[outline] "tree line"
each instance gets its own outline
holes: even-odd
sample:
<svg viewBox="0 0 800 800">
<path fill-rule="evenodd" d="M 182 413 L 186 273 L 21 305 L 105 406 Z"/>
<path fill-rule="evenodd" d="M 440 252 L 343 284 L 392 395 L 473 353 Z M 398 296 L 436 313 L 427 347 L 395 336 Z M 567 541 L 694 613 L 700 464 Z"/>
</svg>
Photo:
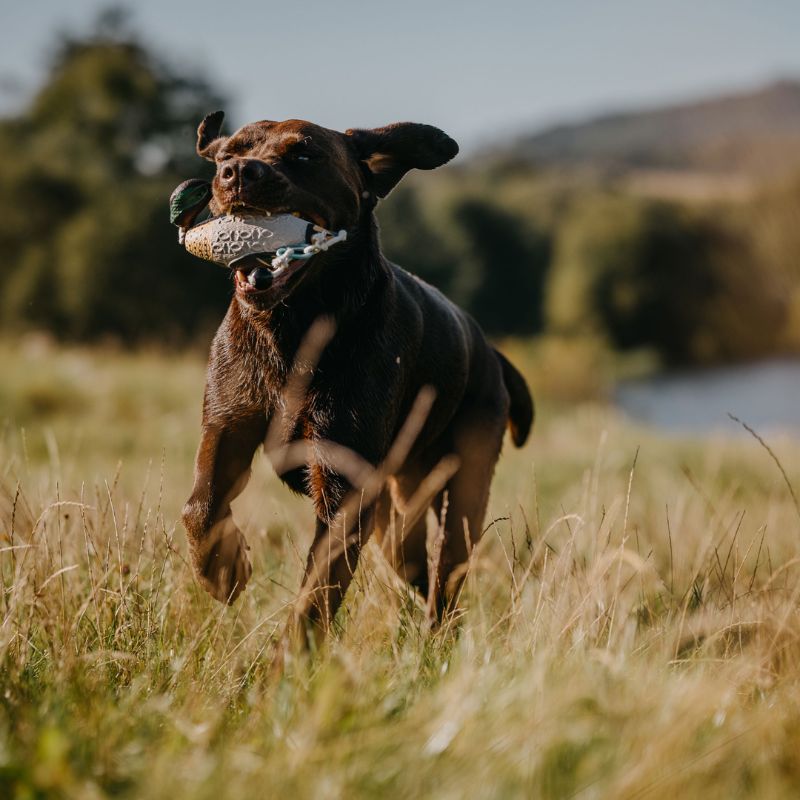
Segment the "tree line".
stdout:
<svg viewBox="0 0 800 800">
<path fill-rule="evenodd" d="M 408 177 L 378 208 L 386 255 L 435 285 L 474 315 L 491 336 L 555 335 L 596 337 L 615 349 L 652 348 L 668 363 L 708 363 L 799 349 L 800 341 L 800 176 L 768 188 L 749 201 L 696 206 L 637 197 L 615 182 L 536 171 L 530 164 L 472 158 L 463 165 Z M 225 98 L 208 80 L 180 72 L 146 47 L 119 17 L 105 15 L 87 35 L 58 40 L 45 82 L 19 114 L 0 120 L 0 243 L 5 258 L 0 275 L 0 319 L 5 329 L 44 328 L 62 339 L 181 342 L 207 334 L 220 318 L 232 290 L 226 274 L 198 262 L 179 248 L 165 207 L 172 187 L 187 177 L 209 175 L 209 167 L 194 154 L 195 128 L 205 112 L 225 106 Z"/>
</svg>

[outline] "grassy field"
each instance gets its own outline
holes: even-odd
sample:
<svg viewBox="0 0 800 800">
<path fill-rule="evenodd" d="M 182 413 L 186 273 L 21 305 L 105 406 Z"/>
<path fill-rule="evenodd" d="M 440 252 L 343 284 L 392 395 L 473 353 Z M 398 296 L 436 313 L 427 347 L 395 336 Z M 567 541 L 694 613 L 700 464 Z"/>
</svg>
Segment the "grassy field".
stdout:
<svg viewBox="0 0 800 800">
<path fill-rule="evenodd" d="M 787 478 L 769 452 L 751 437 L 694 441 L 665 437 L 630 424 L 601 402 L 555 402 L 553 375 L 531 366 L 533 388 L 542 394 L 535 436 L 522 452 L 507 446 L 495 481 L 487 529 L 468 576 L 462 620 L 432 635 L 426 633 L 420 605 L 392 576 L 376 549 L 368 547 L 332 642 L 306 662 L 296 662 L 277 685 L 267 677 L 274 639 L 299 583 L 301 561 L 312 531 L 310 507 L 282 487 L 259 457 L 251 484 L 233 510 L 252 547 L 254 578 L 236 607 L 224 608 L 200 592 L 187 565 L 179 511 L 190 487 L 204 372 L 203 356 L 55 349 L 40 339 L 0 343 L 0 615 L 0 797 L 142 798 L 359 797 L 509 798 L 797 797 L 800 787 L 800 513 L 789 484 L 800 486 L 800 454 L 794 441 L 768 441 Z M 592 363 L 578 363 L 567 382 L 576 397 Z"/>
</svg>

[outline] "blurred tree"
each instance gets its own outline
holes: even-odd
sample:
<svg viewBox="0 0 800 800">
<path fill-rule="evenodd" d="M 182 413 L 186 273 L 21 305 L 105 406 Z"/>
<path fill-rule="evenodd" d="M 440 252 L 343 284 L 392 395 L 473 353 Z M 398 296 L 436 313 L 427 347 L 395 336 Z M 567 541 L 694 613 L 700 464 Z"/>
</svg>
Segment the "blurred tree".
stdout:
<svg viewBox="0 0 800 800">
<path fill-rule="evenodd" d="M 794 174 L 790 178 L 759 192 L 753 200 L 740 209 L 732 222 L 752 236 L 754 253 L 759 263 L 769 267 L 766 277 L 771 281 L 775 291 L 788 298 L 788 316 L 784 337 L 784 347 L 795 352 L 800 351 L 800 256 L 800 174 Z"/>
<path fill-rule="evenodd" d="M 550 257 L 550 240 L 512 214 L 480 199 L 466 199 L 455 207 L 453 216 L 465 246 L 463 261 L 468 271 L 478 276 L 466 306 L 485 329 L 495 335 L 540 333 L 543 326 L 543 288 Z"/>
<path fill-rule="evenodd" d="M 455 191 L 424 205 L 419 198 L 420 190 L 412 184 L 399 186 L 379 208 L 383 247 L 389 257 L 435 286 L 472 314 L 490 335 L 527 334 L 541 332 L 543 317 L 543 284 L 550 257 L 549 239 L 530 222 L 500 207 L 485 193 L 473 191 L 464 196 L 463 187 L 457 186 Z"/>
<path fill-rule="evenodd" d="M 775 263 L 761 258 L 754 244 L 752 231 L 736 224 L 734 215 L 729 213 L 720 217 L 715 214 L 704 215 L 696 222 L 703 240 L 702 256 L 713 273 L 716 289 L 705 308 L 698 325 L 689 360 L 696 363 L 760 358 L 784 350 L 788 344 L 785 334 L 791 308 L 791 294 L 785 276 L 781 276 Z"/>
<path fill-rule="evenodd" d="M 711 218 L 706 219 L 669 204 L 613 195 L 588 197 L 565 224 L 559 239 L 557 260 L 548 288 L 547 321 L 554 330 L 569 333 L 594 333 L 606 337 L 616 348 L 652 347 L 669 363 L 707 362 L 763 355 L 776 346 L 785 314 L 783 300 L 768 282 L 755 280 L 760 271 L 745 236 Z"/>
<path fill-rule="evenodd" d="M 129 340 L 169 335 L 185 339 L 220 314 L 230 290 L 223 272 L 198 263 L 177 246 L 175 230 L 169 223 L 166 202 L 173 186 L 190 175 L 206 170 L 194 152 L 194 129 L 206 112 L 222 105 L 222 97 L 203 79 L 180 75 L 149 53 L 128 28 L 125 14 L 111 10 L 100 15 L 93 32 L 83 38 L 63 37 L 57 44 L 47 81 L 21 116 L 0 122 L 0 141 L 5 157 L 0 172 L 0 242 L 6 259 L 1 281 L 3 321 L 46 326 L 61 335 L 84 338 L 110 334 Z"/>
</svg>

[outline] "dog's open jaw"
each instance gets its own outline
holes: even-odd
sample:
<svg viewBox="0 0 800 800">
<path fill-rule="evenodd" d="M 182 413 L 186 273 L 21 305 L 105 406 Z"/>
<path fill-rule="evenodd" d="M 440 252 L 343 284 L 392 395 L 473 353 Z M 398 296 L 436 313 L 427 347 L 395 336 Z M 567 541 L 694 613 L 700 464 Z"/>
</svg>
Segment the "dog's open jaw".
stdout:
<svg viewBox="0 0 800 800">
<path fill-rule="evenodd" d="M 272 300 L 277 302 L 284 297 L 295 275 L 307 268 L 312 259 L 294 261 L 278 266 L 273 265 L 274 252 L 255 255 L 248 255 L 231 265 L 236 294 L 243 300 L 263 303 Z M 273 206 L 267 209 L 236 200 L 223 213 L 242 215 L 249 214 L 271 217 L 287 214 L 313 223 L 321 228 L 326 228 L 326 221 L 317 213 L 297 210 L 282 206 Z"/>
<path fill-rule="evenodd" d="M 273 305 L 284 297 L 293 287 L 288 284 L 297 273 L 303 270 L 315 255 L 346 239 L 348 234 L 343 229 L 336 234 L 309 218 L 323 222 L 319 216 L 275 206 L 267 210 L 250 204 L 237 202 L 222 207 L 223 212 L 215 214 L 221 207 L 213 208 L 211 217 L 195 225 L 179 226 L 179 241 L 193 255 L 229 268 L 233 277 L 237 296 L 253 302 L 258 298 L 259 305 Z"/>
<path fill-rule="evenodd" d="M 234 265 L 234 281 L 237 294 L 247 299 L 265 298 L 272 294 L 283 296 L 283 290 L 295 274 L 307 267 L 311 260 L 297 261 L 278 268 L 274 267 L 269 256 L 246 256 Z"/>
</svg>

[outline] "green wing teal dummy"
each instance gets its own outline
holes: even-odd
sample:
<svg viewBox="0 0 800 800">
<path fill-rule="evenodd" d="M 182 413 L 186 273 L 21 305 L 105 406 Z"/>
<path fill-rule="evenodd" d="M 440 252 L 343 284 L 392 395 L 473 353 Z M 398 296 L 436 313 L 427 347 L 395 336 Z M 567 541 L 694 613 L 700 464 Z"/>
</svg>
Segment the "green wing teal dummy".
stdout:
<svg viewBox="0 0 800 800">
<path fill-rule="evenodd" d="M 171 195 L 169 203 L 170 211 L 170 222 L 179 227 L 179 240 L 182 244 L 186 230 L 190 228 L 207 206 L 212 196 L 211 185 L 208 181 L 195 178 L 185 181 L 175 188 Z"/>
</svg>

